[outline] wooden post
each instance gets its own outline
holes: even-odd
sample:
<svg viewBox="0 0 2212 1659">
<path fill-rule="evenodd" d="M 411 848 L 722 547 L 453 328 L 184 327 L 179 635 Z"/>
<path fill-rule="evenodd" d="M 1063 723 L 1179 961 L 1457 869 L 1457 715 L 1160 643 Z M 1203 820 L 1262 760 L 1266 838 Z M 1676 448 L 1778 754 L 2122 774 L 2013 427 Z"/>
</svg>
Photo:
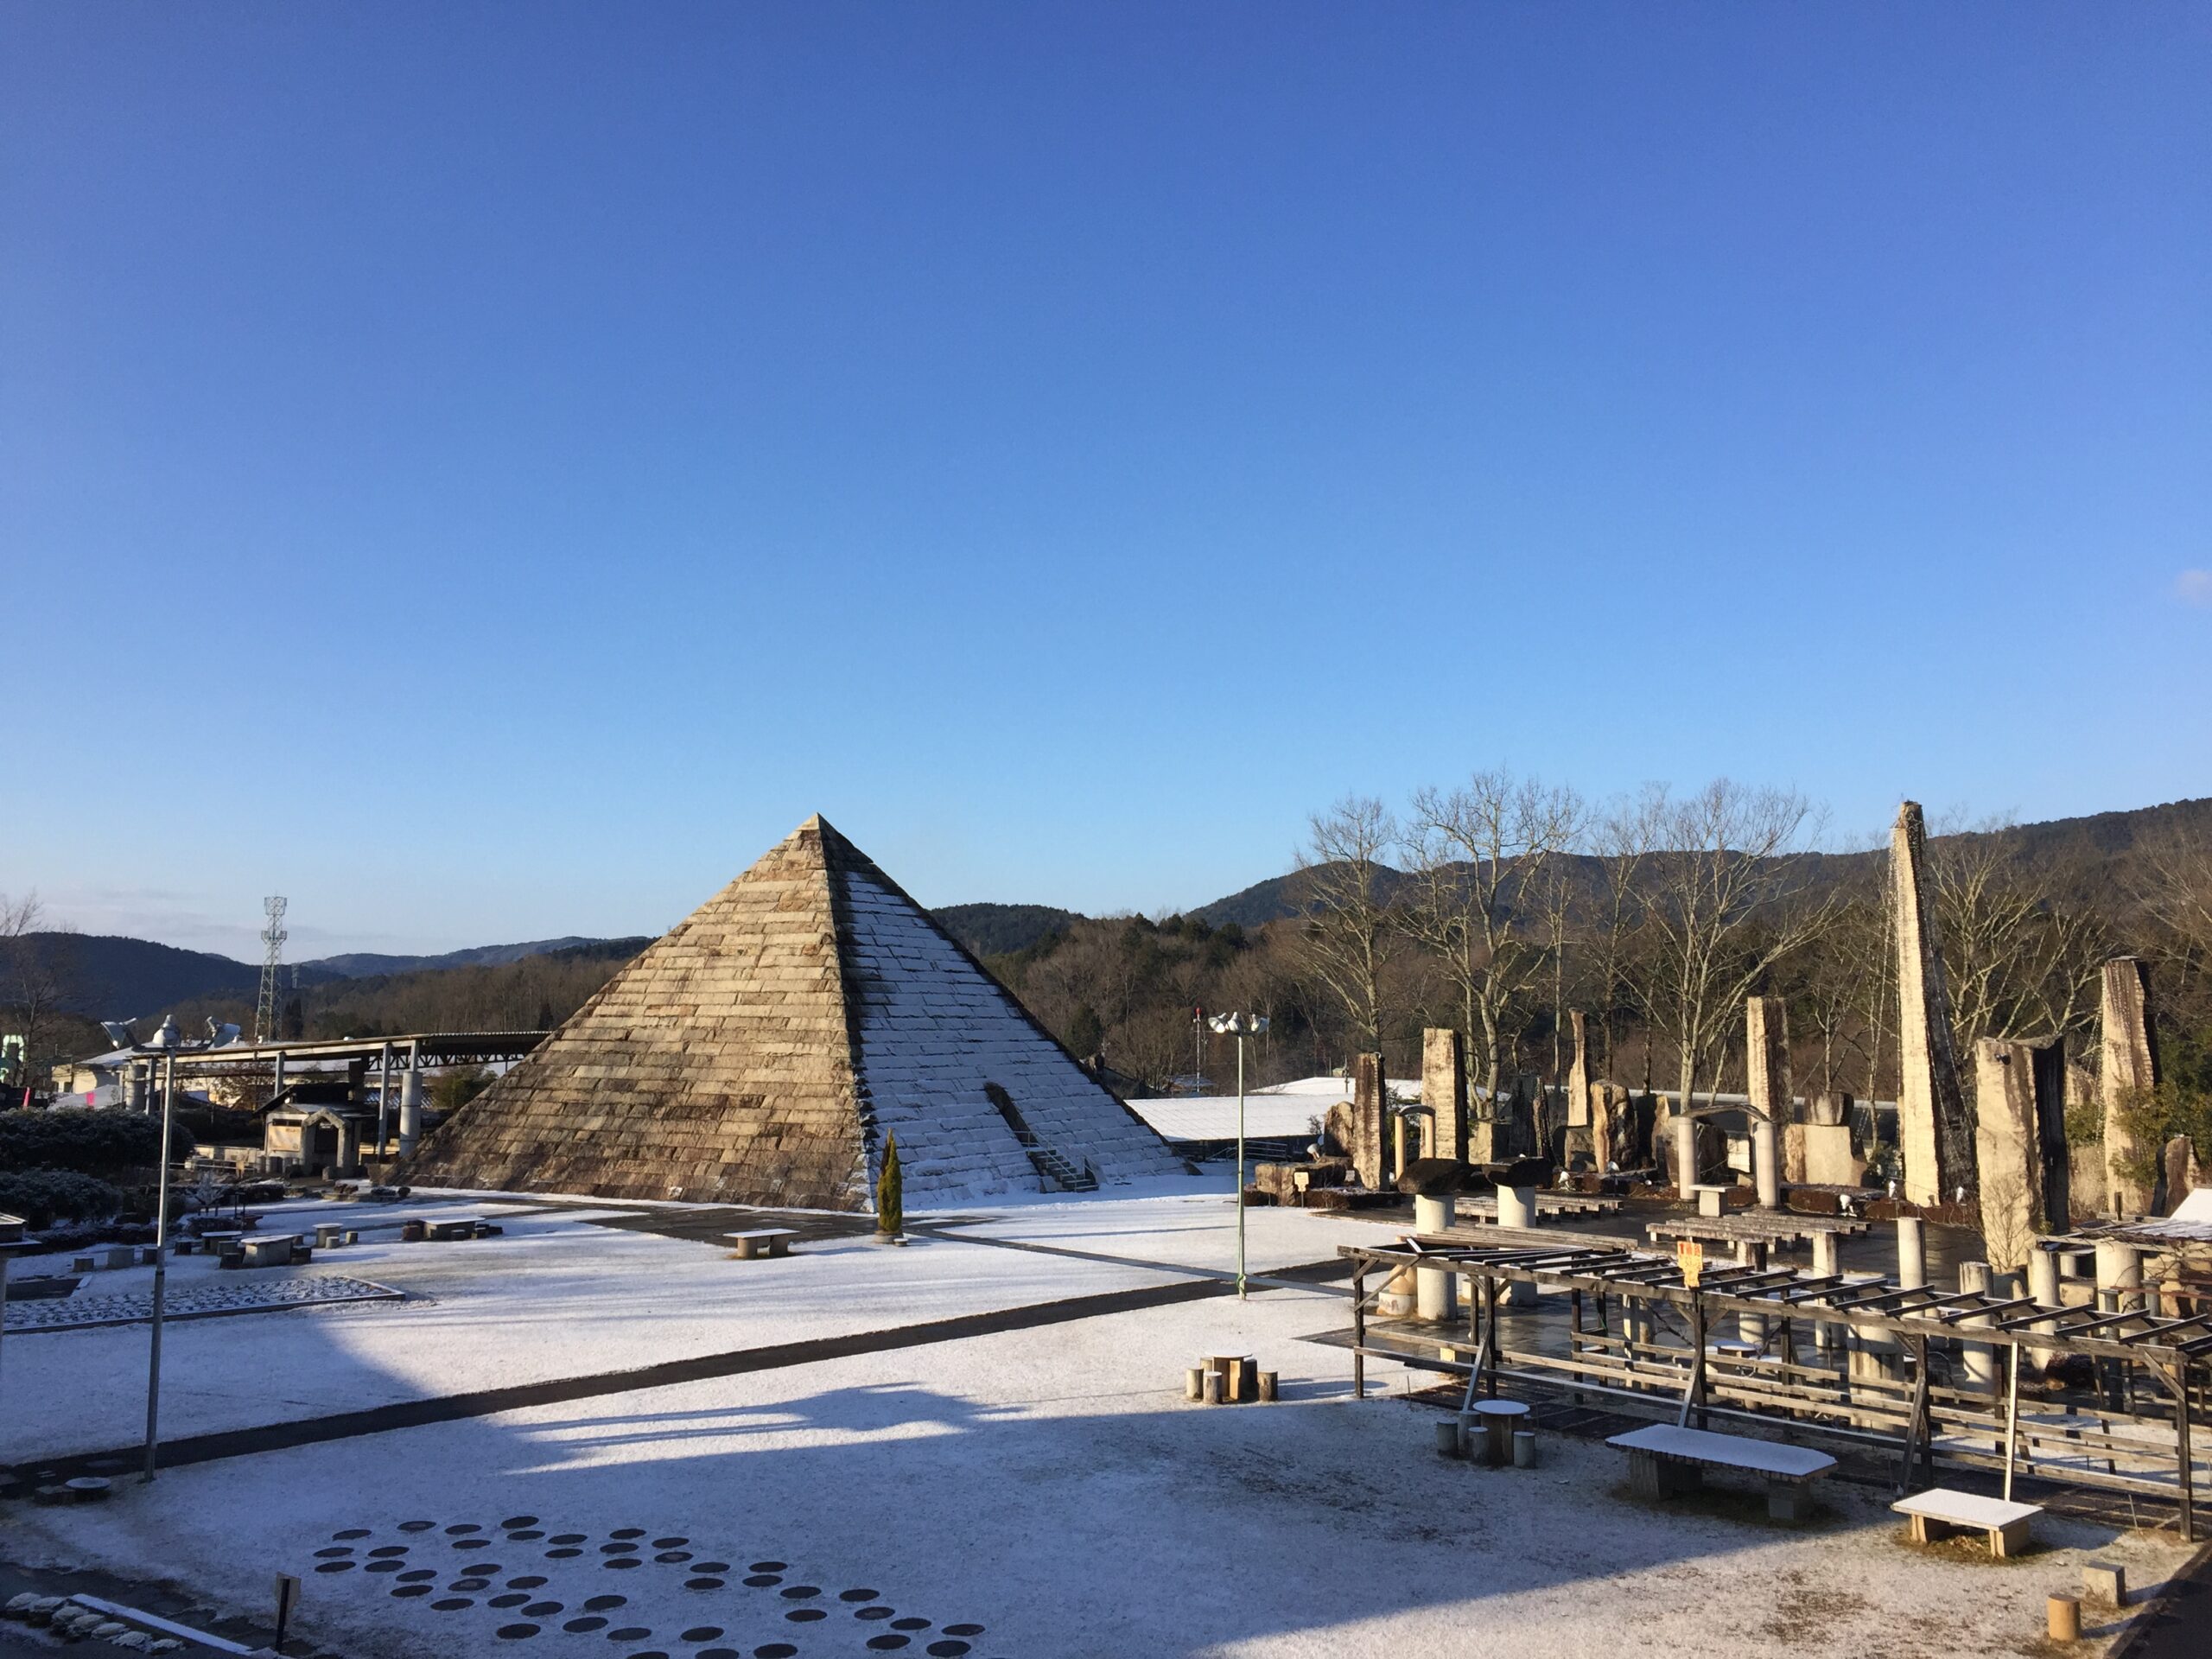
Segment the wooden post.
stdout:
<svg viewBox="0 0 2212 1659">
<path fill-rule="evenodd" d="M 2195 1541 L 2193 1484 L 2193 1470 L 2188 1357 L 2177 1350 L 2171 1350 L 2171 1370 L 2153 1363 L 2153 1371 L 2174 1398 L 2180 1530 L 2184 1543 Z"/>
<path fill-rule="evenodd" d="M 1498 1288 L 1495 1275 L 1485 1279 L 1484 1341 L 1486 1393 L 1493 1398 L 1497 1394 L 1497 1368 L 1499 1362 L 1499 1344 L 1497 1328 Z"/>
<path fill-rule="evenodd" d="M 1353 1280 L 1355 1296 L 1353 1313 L 1353 1381 L 1356 1399 L 1364 1399 L 1364 1382 L 1363 1350 L 1365 1339 L 1365 1270 L 1363 1265 L 1355 1269 Z"/>
<path fill-rule="evenodd" d="M 1916 1361 L 1915 1388 L 1906 1433 L 1897 1490 L 1898 1496 L 1903 1497 L 1910 1485 L 1917 1441 L 1925 1424 L 1929 1398 L 1929 1381 L 1928 1369 L 1927 1340 L 1924 1337 L 1911 1338 Z"/>
<path fill-rule="evenodd" d="M 1571 1361 L 1579 1365 L 1581 1346 L 1581 1337 L 1584 1330 L 1582 1294 L 1580 1288 L 1571 1288 L 1569 1293 L 1570 1308 L 1570 1333 L 1569 1350 Z M 1583 1396 L 1578 1389 L 1571 1396 L 1577 1405 L 1583 1403 Z"/>
<path fill-rule="evenodd" d="M 2007 1413 L 2002 1497 L 2009 1503 L 2012 1498 L 2018 1433 L 2019 1366 L 2020 1351 L 2018 1344 L 2008 1344 Z"/>
</svg>

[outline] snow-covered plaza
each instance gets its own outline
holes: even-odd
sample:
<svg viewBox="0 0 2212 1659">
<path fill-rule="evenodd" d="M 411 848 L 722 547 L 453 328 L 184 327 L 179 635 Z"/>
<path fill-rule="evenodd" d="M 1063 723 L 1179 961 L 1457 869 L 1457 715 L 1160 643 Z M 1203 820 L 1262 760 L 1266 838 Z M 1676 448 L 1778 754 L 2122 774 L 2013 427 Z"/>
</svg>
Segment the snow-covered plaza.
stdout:
<svg viewBox="0 0 2212 1659">
<path fill-rule="evenodd" d="M 855 1233 L 805 1238 L 788 1260 L 737 1262 L 720 1242 L 598 1222 L 619 1208 L 476 1198 L 388 1207 L 308 1205 L 269 1218 L 289 1227 L 341 1214 L 364 1242 L 317 1256 L 315 1269 L 394 1287 L 405 1298 L 187 1321 L 167 1331 L 162 1431 L 194 1460 L 96 1504 L 11 1509 L 14 1560 L 166 1584 L 213 1609 L 260 1612 L 275 1572 L 305 1581 L 299 1630 L 321 1649 L 365 1659 L 516 1651 L 551 1656 L 944 1656 L 1408 1654 L 1976 1654 L 2033 1651 L 2046 1594 L 2076 1586 L 2089 1555 L 2124 1560 L 2138 1586 L 2161 1580 L 2182 1559 L 2172 1538 L 2046 1515 L 2035 1554 L 2013 1563 L 1905 1546 L 1885 1492 L 1830 1480 L 1811 1525 L 1770 1526 L 1755 1501 L 1651 1508 L 1630 1497 L 1620 1455 L 1596 1441 L 1547 1434 L 1537 1468 L 1491 1470 L 1435 1456 L 1433 1410 L 1402 1400 L 1408 1381 L 1374 1367 L 1368 1400 L 1351 1398 L 1350 1354 L 1307 1339 L 1346 1322 L 1341 1286 L 1277 1280 L 1240 1304 L 1219 1275 L 1233 1260 L 1233 1209 L 1197 1182 L 1157 1184 L 1146 1197 L 1043 1200 L 925 1217 L 903 1250 Z M 143 1325 L 21 1335 L 8 1340 L 1 1396 L 14 1464 L 131 1446 L 143 1428 L 147 1332 Z M 1337 1243 L 1376 1238 L 1373 1224 L 1294 1210 L 1248 1211 L 1255 1274 L 1331 1263 Z M 1250 1351 L 1282 1379 L 1280 1403 L 1224 1410 L 1184 1402 L 1184 1369 L 1217 1351 Z M 505 1233 L 466 1242 L 399 1243 L 392 1221 L 423 1213 L 483 1215 Z M 690 1381 L 620 1375 L 691 1362 Z M 183 1258 L 173 1289 L 213 1268 Z"/>
</svg>

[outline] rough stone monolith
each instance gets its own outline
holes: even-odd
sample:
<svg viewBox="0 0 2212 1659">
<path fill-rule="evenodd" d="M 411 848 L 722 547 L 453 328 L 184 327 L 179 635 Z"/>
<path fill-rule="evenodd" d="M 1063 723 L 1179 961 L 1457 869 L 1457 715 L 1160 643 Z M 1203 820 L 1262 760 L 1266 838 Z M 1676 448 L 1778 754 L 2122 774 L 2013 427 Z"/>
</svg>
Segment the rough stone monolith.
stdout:
<svg viewBox="0 0 2212 1659">
<path fill-rule="evenodd" d="M 1428 1028 L 1423 1033 L 1422 1103 L 1432 1114 L 1428 1156 L 1465 1162 L 1468 1149 L 1467 1082 L 1462 1033 L 1454 1029 Z"/>
<path fill-rule="evenodd" d="M 2107 1214 L 2114 1219 L 2136 1219 L 2154 1213 L 2156 1173 L 2146 1170 L 2158 1149 L 2146 1144 L 2129 1126 L 2131 1111 L 2159 1080 L 2158 1058 L 2152 1034 L 2147 964 L 2137 957 L 2117 957 L 2104 963 L 2102 987 L 2102 1052 L 2100 1093 L 2102 1109 Z"/>
<path fill-rule="evenodd" d="M 1372 1192 L 1383 1190 L 1390 1173 L 1385 1168 L 1387 1095 L 1383 1075 L 1383 1058 L 1380 1053 L 1364 1052 L 1356 1056 L 1349 1152 L 1362 1185 Z"/>
<path fill-rule="evenodd" d="M 1573 1056 L 1568 1076 L 1566 1105 L 1566 1126 L 1570 1128 L 1588 1128 L 1591 1123 L 1590 1088 L 1586 1020 L 1582 1010 L 1569 1010 L 1569 1018 L 1573 1047 Z"/>
<path fill-rule="evenodd" d="M 1986 1037 L 1974 1043 L 1979 1197 L 1982 1232 L 1989 1266 L 1999 1272 L 2019 1271 L 2026 1266 L 2037 1237 L 2049 1230 L 2032 1052 L 2029 1045 Z"/>
<path fill-rule="evenodd" d="M 1793 1115 L 1788 1046 L 1786 1006 L 1779 997 L 1755 996 L 1746 999 L 1746 1045 L 1750 1128 L 1757 1201 L 1761 1208 L 1776 1209 L 1781 1202 L 1780 1134 Z"/>
<path fill-rule="evenodd" d="M 1917 802 L 1902 802 L 1891 836 L 1891 868 L 1899 984 L 1901 1071 L 1898 1123 L 1905 1198 L 1919 1205 L 1942 1202 L 1975 1184 L 1973 1128 L 1961 1090 L 1954 1042 L 1950 1000 L 1935 924 L 1933 897 L 1925 875 L 1925 818 Z"/>
</svg>

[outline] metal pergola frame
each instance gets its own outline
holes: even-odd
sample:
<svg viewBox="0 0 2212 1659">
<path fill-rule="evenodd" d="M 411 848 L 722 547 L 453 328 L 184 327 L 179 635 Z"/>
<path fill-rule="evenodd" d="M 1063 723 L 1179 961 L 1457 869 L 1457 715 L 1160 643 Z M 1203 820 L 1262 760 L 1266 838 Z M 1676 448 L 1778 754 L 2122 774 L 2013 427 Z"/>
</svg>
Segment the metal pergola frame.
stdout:
<svg viewBox="0 0 2212 1659">
<path fill-rule="evenodd" d="M 2212 1312 L 2171 1319 L 2152 1312 L 2153 1292 L 2122 1291 L 2142 1306 L 2050 1307 L 2026 1298 L 1904 1286 L 1881 1275 L 1708 1262 L 1693 1287 L 1675 1257 L 1586 1235 L 1548 1238 L 1522 1230 L 1484 1243 L 1414 1235 L 1389 1246 L 1339 1246 L 1352 1269 L 1354 1394 L 1363 1398 L 1368 1357 L 1468 1377 L 1467 1397 L 1503 1378 L 1577 1396 L 1597 1395 L 1630 1413 L 1673 1412 L 1682 1421 L 1716 1414 L 1896 1452 L 1901 1492 L 1917 1465 L 1931 1479 L 1936 1461 L 2003 1469 L 2008 1492 L 2016 1470 L 2044 1481 L 2154 1496 L 2178 1503 L 2182 1536 L 2194 1541 L 2196 1474 L 2191 1442 L 2193 1371 L 2212 1351 Z M 2145 1368 L 2171 1409 L 2167 1415 L 2101 1409 L 2099 1430 L 2051 1432 L 2019 1422 L 2018 1375 L 2023 1351 L 2083 1357 L 2107 1366 Z M 1435 1323 L 1369 1329 L 1370 1279 L 1424 1270 L 1452 1273 L 1467 1284 L 1465 1336 Z M 1567 1356 L 1506 1351 L 1500 1341 L 1499 1287 L 1524 1282 L 1569 1296 L 1572 1319 Z M 1798 1364 L 1795 1326 L 1842 1327 L 1849 1347 L 1901 1350 L 1914 1360 L 1910 1395 L 1867 1377 L 1841 1376 L 1831 1364 Z M 1973 1344 L 2005 1359 L 2002 1392 L 1936 1387 L 1929 1358 Z M 1782 1337 L 1786 1357 L 1714 1356 L 1708 1333 L 1716 1317 L 1746 1315 Z M 1637 1342 L 1632 1331 L 1647 1318 L 1654 1333 L 1670 1323 L 1686 1331 L 1683 1346 Z M 2084 1467 L 2032 1459 L 2037 1445 L 2079 1445 Z M 1624 1338 L 1613 1336 L 1603 1312 L 1611 1298 L 1638 1316 Z M 2172 1463 L 2167 1477 L 2120 1472 L 2120 1458 Z M 1602 1332 L 1585 1330 L 1584 1297 L 1597 1297 Z M 2025 1465 L 2018 1454 L 2024 1431 L 2031 1452 Z M 1968 1439 L 1997 1446 L 1987 1453 L 1963 1442 Z M 1902 1433 L 1881 1433 L 1878 1425 L 1902 1423 Z"/>
</svg>

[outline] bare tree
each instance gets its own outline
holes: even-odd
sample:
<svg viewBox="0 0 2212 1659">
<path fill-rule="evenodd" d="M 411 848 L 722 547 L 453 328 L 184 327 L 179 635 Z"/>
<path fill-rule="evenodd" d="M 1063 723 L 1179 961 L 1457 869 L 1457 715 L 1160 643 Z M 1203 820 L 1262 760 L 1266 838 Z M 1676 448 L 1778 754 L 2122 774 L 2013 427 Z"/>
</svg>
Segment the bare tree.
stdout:
<svg viewBox="0 0 2212 1659">
<path fill-rule="evenodd" d="M 1993 819 L 1929 839 L 1929 864 L 1959 1042 L 1963 1049 L 1980 1037 L 2030 1037 L 2082 1032 L 2095 1004 L 2095 985 L 2110 940 L 2095 918 L 2056 901 L 2050 884 L 2012 858 L 2000 835 L 2010 821 Z"/>
<path fill-rule="evenodd" d="M 1624 810 L 1643 823 L 1623 836 L 1660 849 L 1647 855 L 1638 891 L 1641 923 L 1653 944 L 1652 964 L 1634 988 L 1656 1035 L 1672 1051 L 1682 1110 L 1688 1112 L 1699 1085 L 1715 1088 L 1727 1038 L 1739 1027 L 1743 999 L 1758 989 L 1777 964 L 1825 931 L 1836 904 L 1807 895 L 1802 842 L 1813 817 L 1809 803 L 1794 791 L 1742 786 L 1723 779 L 1683 798 L 1652 789 Z"/>
<path fill-rule="evenodd" d="M 41 903 L 35 891 L 14 900 L 0 893 L 0 1007 L 10 1010 L 22 1037 L 26 1075 L 35 1075 L 41 1064 L 60 1058 L 49 1052 L 60 1015 L 75 990 L 73 929 L 66 925 L 49 925 Z"/>
<path fill-rule="evenodd" d="M 1547 955 L 1539 912 L 1554 861 L 1573 846 L 1581 829 L 1585 808 L 1575 791 L 1499 770 L 1478 773 L 1449 794 L 1425 787 L 1414 795 L 1404 843 L 1412 879 L 1406 930 L 1436 957 L 1452 988 L 1479 1076 L 1494 1098 L 1524 1018 L 1518 1001 L 1541 974 Z"/>
<path fill-rule="evenodd" d="M 1402 840 L 1397 821 L 1382 802 L 1370 798 L 1346 797 L 1327 810 L 1310 817 L 1308 845 L 1299 853 L 1294 890 L 1304 913 L 1303 941 L 1307 965 L 1344 1011 L 1353 1044 L 1363 1051 L 1381 1051 L 1388 1025 L 1385 995 L 1386 972 L 1400 935 L 1402 914 L 1395 893 L 1397 874 L 1382 858 Z"/>
</svg>

